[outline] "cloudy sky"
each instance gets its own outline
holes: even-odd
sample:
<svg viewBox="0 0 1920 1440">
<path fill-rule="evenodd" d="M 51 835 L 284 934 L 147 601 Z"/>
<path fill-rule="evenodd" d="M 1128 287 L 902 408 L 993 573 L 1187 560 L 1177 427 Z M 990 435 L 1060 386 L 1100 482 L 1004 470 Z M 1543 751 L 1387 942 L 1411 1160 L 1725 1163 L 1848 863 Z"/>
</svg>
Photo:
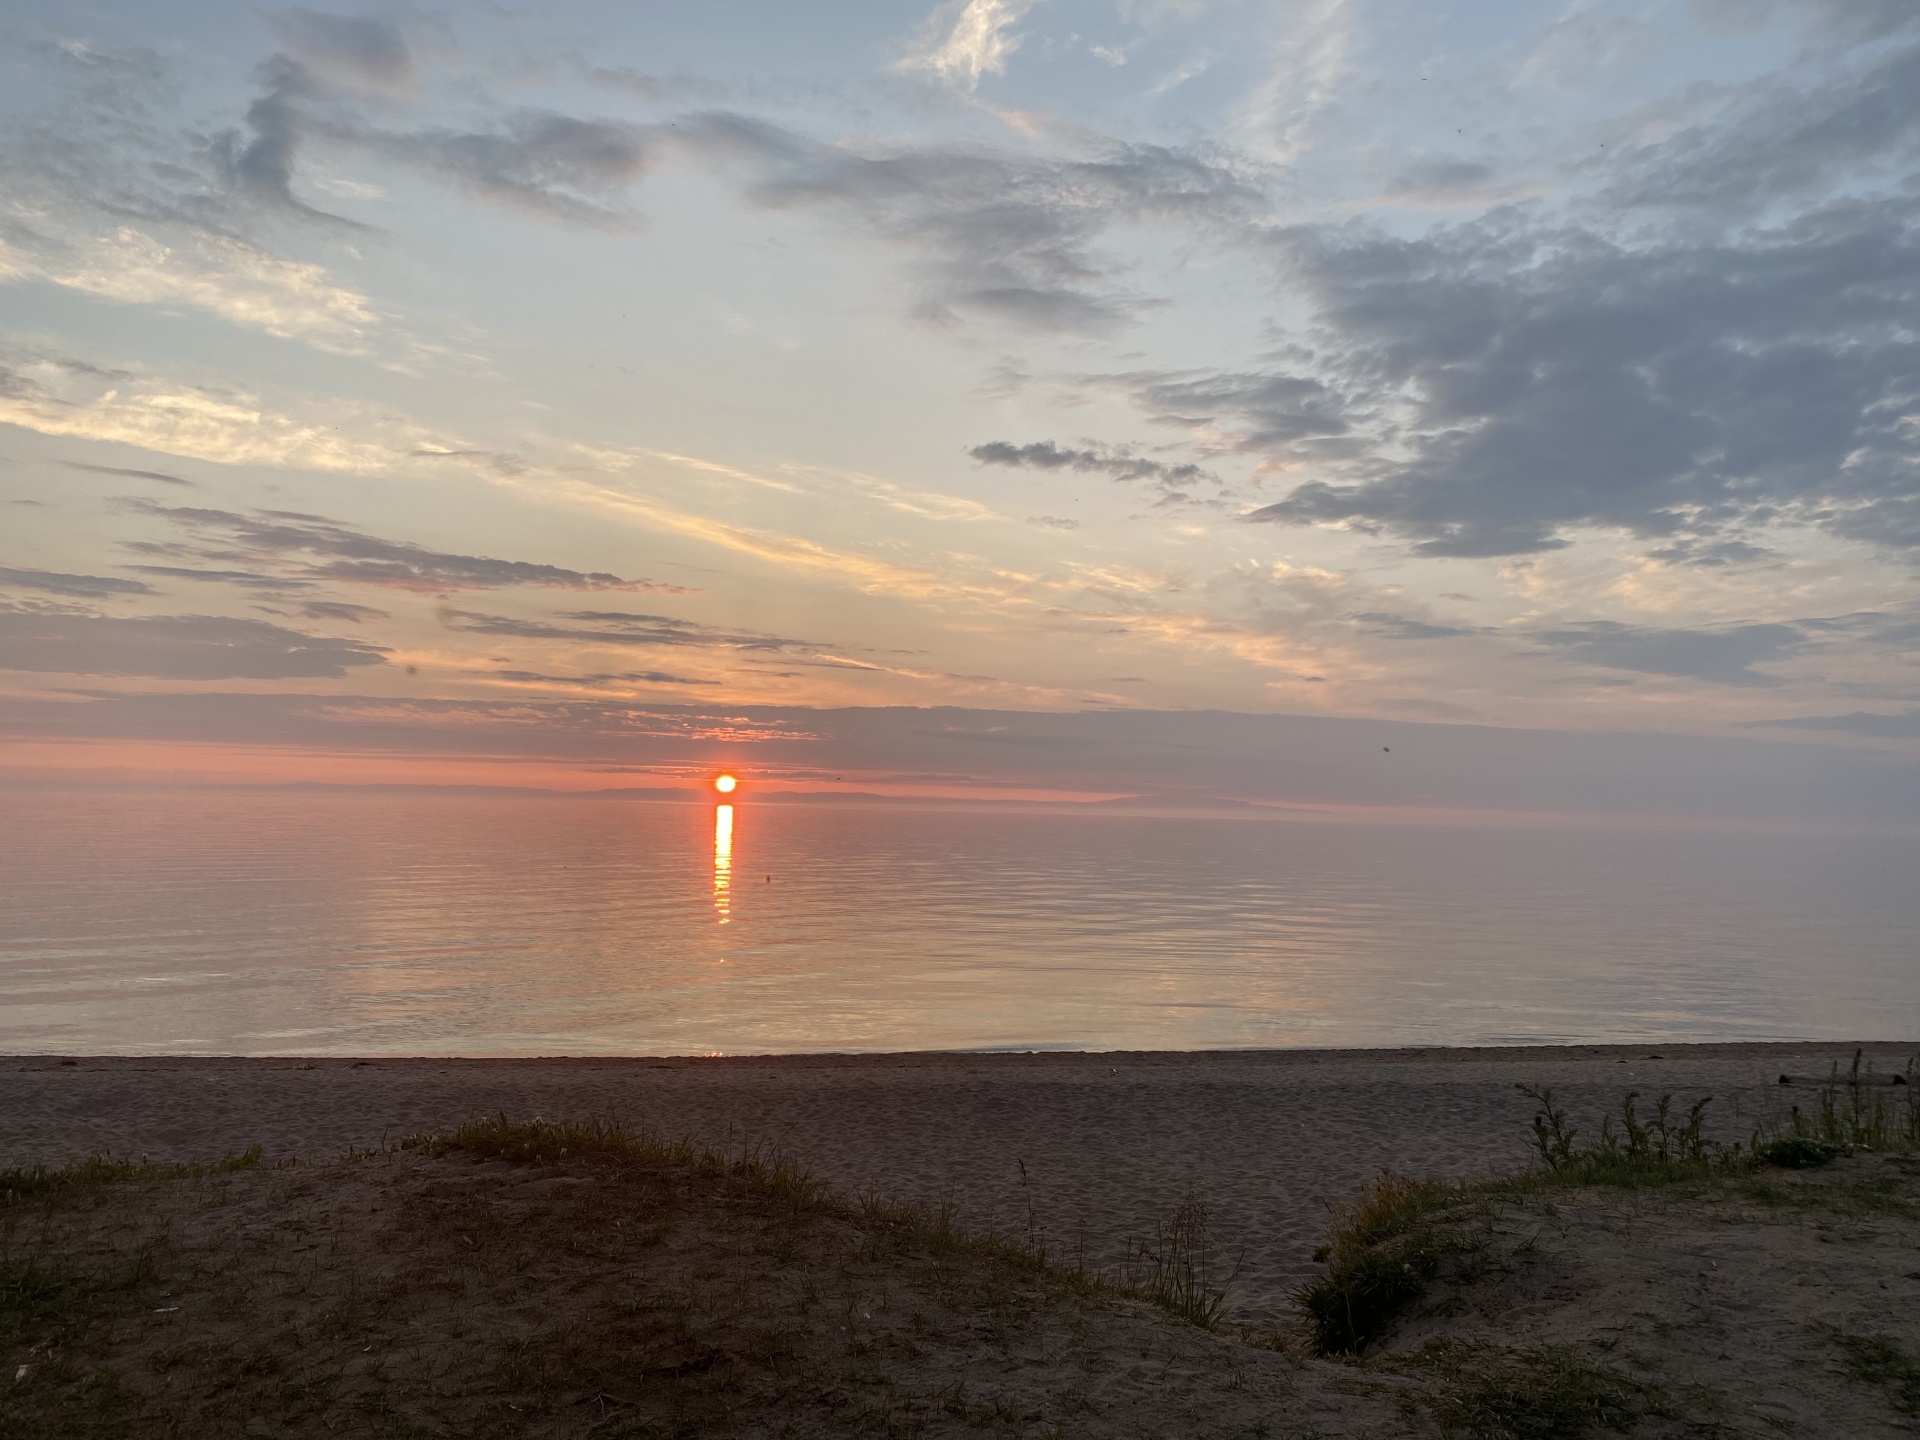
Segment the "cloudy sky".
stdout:
<svg viewBox="0 0 1920 1440">
<path fill-rule="evenodd" d="M 1631 734 L 1668 734 L 1672 774 L 1736 751 L 1740 766 L 1910 774 L 1920 717 L 1920 10 L 1909 0 L 1473 0 L 1021 0 L 383 5 L 351 10 L 11 0 L 0 41 L 0 766 L 188 775 L 598 785 L 681 773 L 721 755 L 778 783 L 1097 794 L 1197 780 L 1169 755 L 1226 743 L 1218 722 L 1115 713 L 1220 711 L 1277 716 L 1265 736 L 1444 737 L 1570 732 L 1618 761 Z M 1058 754 L 1123 732 L 1156 746 L 1067 781 Z"/>
</svg>

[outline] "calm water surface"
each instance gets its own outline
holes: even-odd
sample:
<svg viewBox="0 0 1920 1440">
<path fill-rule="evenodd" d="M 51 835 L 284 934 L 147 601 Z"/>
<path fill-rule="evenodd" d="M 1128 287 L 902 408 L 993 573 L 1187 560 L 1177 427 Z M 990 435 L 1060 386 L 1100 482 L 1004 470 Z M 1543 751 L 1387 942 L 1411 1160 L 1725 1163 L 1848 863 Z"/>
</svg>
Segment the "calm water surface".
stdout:
<svg viewBox="0 0 1920 1440">
<path fill-rule="evenodd" d="M 1912 1038 L 1920 1027 L 1920 842 L 1882 839 L 1449 828 L 817 806 L 733 806 L 368 794 L 12 793 L 0 797 L 0 1051 L 232 1053 L 582 1054 L 953 1048 L 1172 1048 L 1697 1039 Z"/>
</svg>

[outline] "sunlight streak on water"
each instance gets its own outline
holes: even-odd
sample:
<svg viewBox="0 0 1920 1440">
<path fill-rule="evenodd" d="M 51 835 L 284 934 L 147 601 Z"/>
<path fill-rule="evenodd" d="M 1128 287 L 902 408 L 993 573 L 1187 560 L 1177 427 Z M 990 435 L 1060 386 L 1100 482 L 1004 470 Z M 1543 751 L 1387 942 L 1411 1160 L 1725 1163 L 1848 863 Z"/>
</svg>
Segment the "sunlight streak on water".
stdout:
<svg viewBox="0 0 1920 1440">
<path fill-rule="evenodd" d="M 730 922 L 730 915 L 734 806 L 723 803 L 715 808 L 714 853 L 714 876 L 713 881 L 714 905 L 719 923 L 724 925 Z"/>
<path fill-rule="evenodd" d="M 1902 1038 L 1920 1034 L 1920 845 L 1891 840 L 1457 829 L 891 807 L 673 804 L 352 793 L 7 792 L 0 801 L 0 1051 L 519 1054 L 958 1048 L 1164 1048 L 1766 1038 Z"/>
</svg>

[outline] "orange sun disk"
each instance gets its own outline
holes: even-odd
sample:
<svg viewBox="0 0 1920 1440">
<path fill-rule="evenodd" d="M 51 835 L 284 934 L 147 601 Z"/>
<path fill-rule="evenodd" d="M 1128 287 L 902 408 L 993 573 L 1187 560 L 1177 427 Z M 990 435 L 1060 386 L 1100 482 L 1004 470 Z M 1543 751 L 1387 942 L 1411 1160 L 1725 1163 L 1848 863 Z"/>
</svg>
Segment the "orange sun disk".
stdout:
<svg viewBox="0 0 1920 1440">
<path fill-rule="evenodd" d="M 721 774 L 712 781 L 715 790 L 722 795 L 731 795 L 737 787 L 738 781 L 736 777 L 730 774 Z"/>
</svg>

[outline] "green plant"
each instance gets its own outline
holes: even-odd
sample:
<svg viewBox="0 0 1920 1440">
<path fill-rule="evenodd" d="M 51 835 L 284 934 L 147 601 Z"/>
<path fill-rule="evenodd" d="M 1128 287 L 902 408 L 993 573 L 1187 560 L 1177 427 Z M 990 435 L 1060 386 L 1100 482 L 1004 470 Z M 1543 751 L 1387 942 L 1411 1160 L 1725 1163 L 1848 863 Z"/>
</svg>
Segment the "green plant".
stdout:
<svg viewBox="0 0 1920 1440">
<path fill-rule="evenodd" d="M 1760 1163 L 1784 1169 L 1803 1169 L 1821 1166 L 1843 1155 L 1845 1151 L 1840 1147 L 1800 1136 L 1790 1136 L 1773 1141 L 1756 1143 L 1753 1157 Z"/>
<path fill-rule="evenodd" d="M 1826 1082 L 1815 1094 L 1815 1113 L 1811 1117 L 1797 1105 L 1792 1105 L 1784 1121 L 1773 1124 L 1778 1139 L 1808 1140 L 1830 1148 L 1836 1153 L 1920 1151 L 1920 1055 L 1909 1061 L 1897 1084 L 1881 1084 L 1871 1062 L 1864 1062 L 1863 1052 L 1856 1049 L 1848 1072 L 1841 1072 L 1836 1061 Z"/>
<path fill-rule="evenodd" d="M 1359 1355 L 1405 1306 L 1424 1293 L 1447 1259 L 1474 1247 L 1460 1224 L 1480 1208 L 1471 1187 L 1401 1177 L 1388 1171 L 1361 1189 L 1354 1203 L 1345 1209 L 1317 1257 L 1328 1265 L 1325 1273 L 1296 1293 L 1296 1301 L 1308 1317 L 1311 1345 L 1321 1355 Z"/>
<path fill-rule="evenodd" d="M 1593 1141 L 1583 1147 L 1575 1144 L 1578 1131 L 1569 1125 L 1550 1088 L 1522 1084 L 1517 1087 L 1538 1106 L 1530 1126 L 1541 1165 L 1533 1178 L 1561 1185 L 1658 1185 L 1750 1170 L 1753 1157 L 1738 1144 L 1725 1145 L 1706 1137 L 1704 1130 L 1711 1097 L 1702 1097 L 1689 1107 L 1683 1120 L 1676 1114 L 1672 1095 L 1661 1095 L 1650 1118 L 1641 1119 L 1639 1092 L 1628 1092 L 1621 1101 L 1619 1117 L 1605 1116 Z"/>
<path fill-rule="evenodd" d="M 1132 1283 L 1135 1291 L 1173 1316 L 1201 1328 L 1213 1328 L 1225 1309 L 1226 1287 L 1214 1284 L 1211 1235 L 1207 1207 L 1191 1192 L 1169 1217 L 1156 1225 L 1153 1242 L 1140 1242 L 1129 1268 L 1144 1267 L 1145 1275 Z"/>
</svg>

